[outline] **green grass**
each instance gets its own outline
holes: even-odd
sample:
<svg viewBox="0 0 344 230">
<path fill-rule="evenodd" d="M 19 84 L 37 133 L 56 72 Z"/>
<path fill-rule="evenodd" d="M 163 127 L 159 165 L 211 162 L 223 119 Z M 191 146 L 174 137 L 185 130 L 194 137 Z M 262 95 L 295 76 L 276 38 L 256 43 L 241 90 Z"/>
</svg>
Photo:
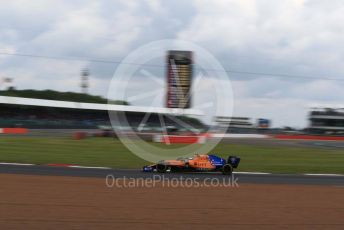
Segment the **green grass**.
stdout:
<svg viewBox="0 0 344 230">
<path fill-rule="evenodd" d="M 105 166 L 123 168 L 138 168 L 148 163 L 134 155 L 122 145 L 120 141 L 114 140 L 110 138 L 90 138 L 78 141 L 67 138 L 44 138 L 22 137 L 0 137 L 0 162 L 37 163 L 35 164 L 61 163 L 76 164 L 90 166 Z M 299 147 L 259 146 L 235 144 L 219 144 L 212 152 L 224 157 L 235 154 L 243 158 L 238 171 L 258 171 L 280 173 L 344 173 L 344 151 L 318 148 L 304 147 Z"/>
<path fill-rule="evenodd" d="M 334 150 L 321 148 L 299 147 L 292 147 L 260 146 L 244 145 L 222 144 L 214 149 L 214 152 L 218 152 L 220 156 L 224 157 L 229 153 L 234 153 L 241 157 L 242 161 L 239 167 L 240 171 L 256 171 L 280 173 L 339 173 L 344 174 L 344 150 Z"/>
</svg>

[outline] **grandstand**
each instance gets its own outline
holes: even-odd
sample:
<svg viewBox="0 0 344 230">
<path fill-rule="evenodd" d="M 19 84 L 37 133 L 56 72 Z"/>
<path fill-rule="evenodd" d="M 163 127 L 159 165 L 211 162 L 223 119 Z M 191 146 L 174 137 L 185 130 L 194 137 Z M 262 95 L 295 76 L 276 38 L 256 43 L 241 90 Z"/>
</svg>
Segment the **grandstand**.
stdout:
<svg viewBox="0 0 344 230">
<path fill-rule="evenodd" d="M 256 133 L 267 133 L 276 132 L 276 130 L 272 130 L 270 129 L 270 125 L 271 121 L 269 119 L 265 119 L 259 118 L 256 123 L 252 121 L 252 119 L 248 117 L 234 117 L 218 116 L 214 119 L 217 124 L 217 128 L 221 130 L 226 129 L 226 132 L 231 133 L 255 134 Z"/>
<path fill-rule="evenodd" d="M 344 133 L 344 109 L 340 108 L 337 109 L 333 108 L 314 108 L 309 114 L 310 126 L 309 124 L 308 132 L 315 134 L 326 134 L 343 135 Z"/>
<path fill-rule="evenodd" d="M 206 127 L 197 119 L 192 118 L 185 116 L 188 114 L 198 114 L 199 112 L 191 109 L 185 110 L 162 108 L 150 108 L 135 106 L 130 106 L 129 103 L 122 101 L 112 101 L 111 104 L 105 104 L 108 100 L 97 96 L 86 95 L 74 93 L 64 93 L 53 91 L 24 91 L 14 91 L 16 92 L 1 91 L 0 95 L 10 95 L 12 96 L 0 96 L 0 127 L 17 127 L 33 129 L 95 129 L 101 127 L 111 127 L 108 111 L 124 114 L 128 121 L 128 125 L 136 129 L 144 118 L 147 112 L 151 113 L 144 125 L 144 130 L 150 130 L 159 129 L 161 126 L 159 119 L 159 114 L 165 115 L 165 125 L 171 128 L 182 129 L 179 123 L 168 117 L 176 118 L 187 124 L 198 129 Z M 63 101 L 70 96 L 76 101 Z M 51 100 L 51 95 L 55 95 L 56 98 L 61 100 Z M 11 95 L 20 96 L 23 95 L 31 97 L 17 97 Z M 99 103 L 90 103 L 87 101 L 94 102 L 101 102 Z"/>
</svg>

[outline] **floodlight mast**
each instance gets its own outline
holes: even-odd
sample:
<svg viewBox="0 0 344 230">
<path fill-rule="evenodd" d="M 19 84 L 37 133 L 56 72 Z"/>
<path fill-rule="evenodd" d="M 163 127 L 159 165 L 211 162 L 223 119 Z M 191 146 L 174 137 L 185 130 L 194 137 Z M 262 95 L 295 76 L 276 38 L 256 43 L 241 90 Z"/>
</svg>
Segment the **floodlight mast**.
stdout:
<svg viewBox="0 0 344 230">
<path fill-rule="evenodd" d="M 81 92 L 84 94 L 88 94 L 89 82 L 89 76 L 90 74 L 88 69 L 87 68 L 83 68 L 85 69 L 82 69 L 81 74 L 81 85 L 80 83 L 81 88 Z"/>
</svg>

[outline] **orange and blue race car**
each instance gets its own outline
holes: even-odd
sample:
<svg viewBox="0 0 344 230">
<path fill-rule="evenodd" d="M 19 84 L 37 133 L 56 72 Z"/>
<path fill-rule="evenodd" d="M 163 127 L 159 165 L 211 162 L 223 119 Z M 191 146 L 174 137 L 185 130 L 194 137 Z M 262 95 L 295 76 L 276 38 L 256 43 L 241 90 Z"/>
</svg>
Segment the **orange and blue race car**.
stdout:
<svg viewBox="0 0 344 230">
<path fill-rule="evenodd" d="M 207 154 L 201 155 L 197 154 L 192 157 L 188 158 L 179 158 L 175 160 L 164 160 L 160 161 L 156 164 L 146 166 L 142 167 L 144 172 L 157 172 L 161 173 L 170 172 L 210 172 L 215 171 L 221 172 L 225 175 L 231 175 L 234 168 L 237 168 L 240 162 L 240 158 L 235 156 L 229 156 L 227 160 L 217 156 L 213 155 L 205 155 Z"/>
</svg>

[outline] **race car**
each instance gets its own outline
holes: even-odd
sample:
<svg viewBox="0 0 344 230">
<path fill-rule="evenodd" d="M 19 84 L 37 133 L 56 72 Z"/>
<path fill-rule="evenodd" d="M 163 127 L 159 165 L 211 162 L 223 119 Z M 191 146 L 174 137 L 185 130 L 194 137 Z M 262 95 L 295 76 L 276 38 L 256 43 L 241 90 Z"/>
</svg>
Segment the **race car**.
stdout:
<svg viewBox="0 0 344 230">
<path fill-rule="evenodd" d="M 227 160 L 217 156 L 213 155 L 207 155 L 205 154 L 201 155 L 197 154 L 192 157 L 188 158 L 179 158 L 175 160 L 164 160 L 160 161 L 156 164 L 146 166 L 142 167 L 144 172 L 157 172 L 161 173 L 170 172 L 209 172 L 216 171 L 221 172 L 225 175 L 231 175 L 234 168 L 237 168 L 240 162 L 240 158 L 235 156 L 229 156 Z"/>
</svg>

